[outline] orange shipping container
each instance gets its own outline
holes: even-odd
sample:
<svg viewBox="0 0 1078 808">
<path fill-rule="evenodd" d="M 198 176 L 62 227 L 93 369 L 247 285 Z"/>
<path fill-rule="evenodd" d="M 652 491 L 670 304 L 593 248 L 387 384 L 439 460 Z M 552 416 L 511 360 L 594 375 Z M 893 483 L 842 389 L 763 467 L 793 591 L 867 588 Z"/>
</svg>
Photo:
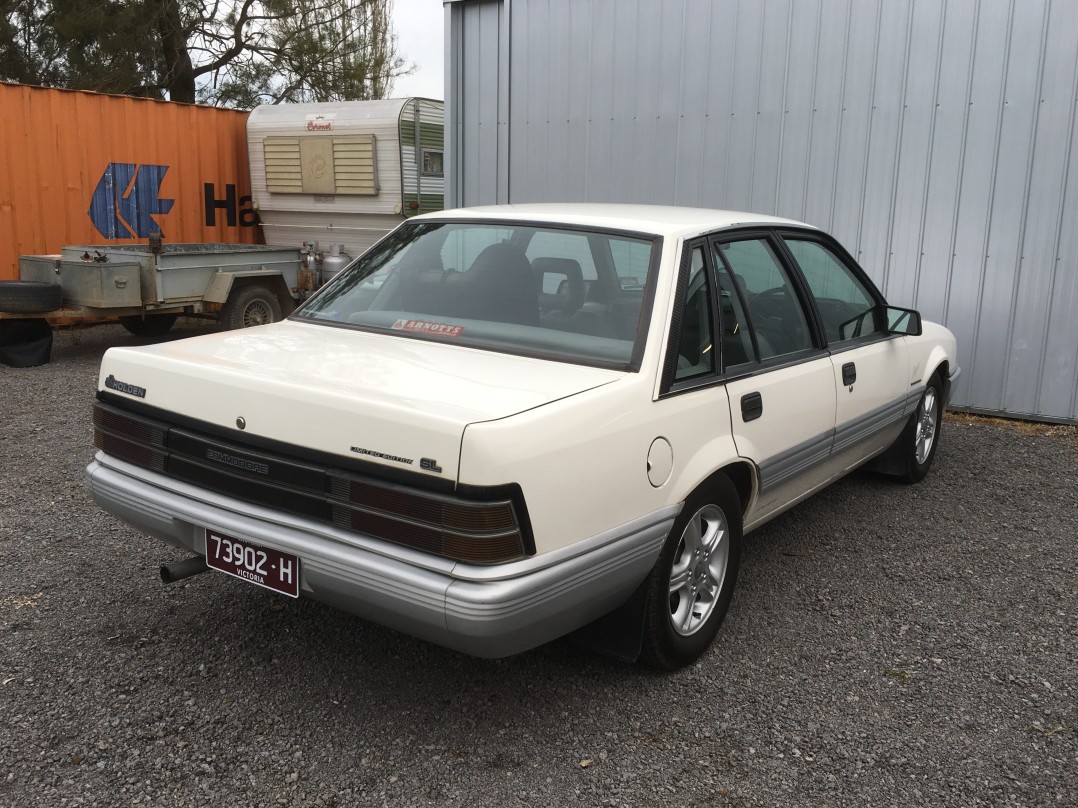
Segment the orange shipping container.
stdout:
<svg viewBox="0 0 1078 808">
<path fill-rule="evenodd" d="M 85 92 L 0 83 L 0 279 L 17 279 L 19 255 L 56 253 L 64 245 L 140 243 L 157 229 L 168 242 L 258 243 L 261 239 L 251 202 L 245 131 L 247 112 Z"/>
</svg>

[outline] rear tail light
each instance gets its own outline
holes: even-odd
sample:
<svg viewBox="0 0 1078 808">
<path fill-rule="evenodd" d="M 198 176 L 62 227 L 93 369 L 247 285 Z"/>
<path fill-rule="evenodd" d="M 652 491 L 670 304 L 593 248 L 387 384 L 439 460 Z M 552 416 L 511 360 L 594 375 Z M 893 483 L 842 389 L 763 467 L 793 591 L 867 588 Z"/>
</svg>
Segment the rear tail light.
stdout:
<svg viewBox="0 0 1078 808">
<path fill-rule="evenodd" d="M 522 558 L 534 551 L 519 489 L 514 486 L 473 492 L 475 499 L 438 493 L 348 473 L 341 470 L 214 438 L 205 433 L 178 427 L 99 401 L 93 406 L 94 444 L 103 452 L 126 462 L 241 499 L 324 521 L 378 539 L 463 562 L 479 564 L 504 563 Z M 258 463 L 237 462 L 257 457 Z M 234 461 L 221 464 L 221 455 Z"/>
<path fill-rule="evenodd" d="M 166 427 L 156 422 L 113 409 L 106 409 L 99 404 L 95 404 L 93 413 L 94 443 L 97 448 L 108 454 L 136 465 L 161 473 L 165 472 L 167 454 L 165 450 Z"/>
<path fill-rule="evenodd" d="M 340 526 L 400 544 L 466 562 L 483 564 L 500 563 L 525 557 L 524 541 L 513 502 L 507 499 L 479 502 L 472 502 L 453 497 L 395 487 L 333 473 L 330 483 L 334 522 Z"/>
</svg>

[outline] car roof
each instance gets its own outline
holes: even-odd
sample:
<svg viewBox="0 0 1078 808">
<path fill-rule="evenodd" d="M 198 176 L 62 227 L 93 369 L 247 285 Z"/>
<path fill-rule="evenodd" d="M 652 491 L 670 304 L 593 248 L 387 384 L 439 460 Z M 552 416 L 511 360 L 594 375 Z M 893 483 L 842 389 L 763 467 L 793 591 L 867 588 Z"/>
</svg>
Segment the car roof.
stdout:
<svg viewBox="0 0 1078 808">
<path fill-rule="evenodd" d="M 794 220 L 754 213 L 737 211 L 672 206 L 605 203 L 530 203 L 449 209 L 412 219 L 500 219 L 576 225 L 590 227 L 636 231 L 665 236 L 684 236 L 739 226 L 761 225 L 766 226 L 782 225 L 817 229 L 810 225 Z"/>
</svg>

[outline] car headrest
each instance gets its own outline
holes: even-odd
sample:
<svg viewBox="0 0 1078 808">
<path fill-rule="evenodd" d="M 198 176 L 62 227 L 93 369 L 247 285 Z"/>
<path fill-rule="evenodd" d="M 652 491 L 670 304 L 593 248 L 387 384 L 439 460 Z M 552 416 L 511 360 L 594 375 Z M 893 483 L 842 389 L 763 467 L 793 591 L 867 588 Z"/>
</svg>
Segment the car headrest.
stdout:
<svg viewBox="0 0 1078 808">
<path fill-rule="evenodd" d="M 534 258 L 531 264 L 536 276 L 540 292 L 539 302 L 542 312 L 561 311 L 571 313 L 580 309 L 585 299 L 585 288 L 580 263 L 573 259 L 549 257 Z M 547 292 L 547 276 L 553 276 L 559 280 L 555 292 Z"/>
</svg>

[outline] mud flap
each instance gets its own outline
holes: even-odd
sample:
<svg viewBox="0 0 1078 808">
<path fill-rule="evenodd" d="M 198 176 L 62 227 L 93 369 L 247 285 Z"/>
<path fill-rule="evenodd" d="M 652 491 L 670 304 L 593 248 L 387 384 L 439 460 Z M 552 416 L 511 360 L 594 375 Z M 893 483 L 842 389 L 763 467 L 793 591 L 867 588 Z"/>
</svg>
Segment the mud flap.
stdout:
<svg viewBox="0 0 1078 808">
<path fill-rule="evenodd" d="M 905 448 L 906 444 L 912 440 L 909 434 L 909 425 L 907 424 L 891 446 L 881 454 L 871 460 L 865 465 L 866 469 L 890 476 L 899 476 L 905 471 L 908 464 L 908 452 Z"/>
<path fill-rule="evenodd" d="M 580 628 L 568 636 L 569 641 L 578 647 L 629 663 L 636 662 L 641 653 L 646 607 L 646 594 L 648 578 L 644 580 L 629 599 L 621 606 L 604 616 Z"/>
</svg>

